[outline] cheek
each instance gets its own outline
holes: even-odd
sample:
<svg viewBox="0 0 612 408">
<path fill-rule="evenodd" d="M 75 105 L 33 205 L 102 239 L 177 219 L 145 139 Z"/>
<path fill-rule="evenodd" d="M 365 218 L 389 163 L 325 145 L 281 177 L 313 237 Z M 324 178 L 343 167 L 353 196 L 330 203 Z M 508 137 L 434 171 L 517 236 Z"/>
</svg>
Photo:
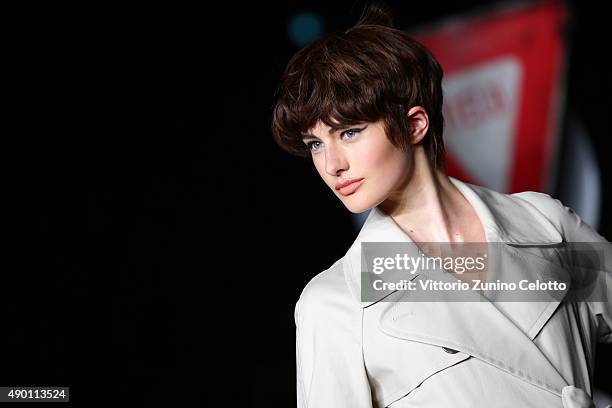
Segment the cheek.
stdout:
<svg viewBox="0 0 612 408">
<path fill-rule="evenodd" d="M 392 144 L 384 142 L 372 145 L 360 152 L 360 162 L 370 171 L 378 172 L 381 177 L 393 177 L 403 173 L 407 168 L 408 158 L 407 154 L 394 147 Z"/>
</svg>

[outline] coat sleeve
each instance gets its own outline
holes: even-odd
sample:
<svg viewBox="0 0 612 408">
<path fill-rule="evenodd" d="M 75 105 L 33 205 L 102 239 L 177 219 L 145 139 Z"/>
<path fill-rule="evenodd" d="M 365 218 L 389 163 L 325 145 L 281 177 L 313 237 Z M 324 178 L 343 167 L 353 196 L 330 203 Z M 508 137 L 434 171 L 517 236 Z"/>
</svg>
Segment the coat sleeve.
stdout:
<svg viewBox="0 0 612 408">
<path fill-rule="evenodd" d="M 599 342 L 612 343 L 612 244 L 588 224 L 581 219 L 573 209 L 565 205 L 561 201 L 543 193 L 532 193 L 532 199 L 538 202 L 539 209 L 545 215 L 559 228 L 566 242 L 589 243 L 597 243 L 597 249 L 602 250 L 603 260 L 603 266 L 599 271 L 599 284 L 586 301 L 597 324 L 597 336 Z"/>
<path fill-rule="evenodd" d="M 295 307 L 296 340 L 297 392 L 297 408 L 326 408 L 331 407 L 372 408 L 372 403 L 370 388 L 363 360 L 361 336 L 362 310 L 359 305 L 348 306 L 341 295 L 311 283 L 302 293 Z"/>
</svg>

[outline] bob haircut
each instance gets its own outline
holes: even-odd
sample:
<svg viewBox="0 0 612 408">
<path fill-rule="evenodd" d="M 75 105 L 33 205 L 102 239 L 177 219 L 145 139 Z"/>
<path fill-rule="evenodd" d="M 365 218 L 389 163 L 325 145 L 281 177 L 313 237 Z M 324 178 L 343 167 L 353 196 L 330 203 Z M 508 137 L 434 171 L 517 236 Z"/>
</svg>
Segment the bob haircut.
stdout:
<svg viewBox="0 0 612 408">
<path fill-rule="evenodd" d="M 443 73 L 441 66 L 428 49 L 404 32 L 394 27 L 393 18 L 388 8 L 382 4 L 373 3 L 366 7 L 356 25 L 345 31 L 331 33 L 313 42 L 296 53 L 290 60 L 283 74 L 275 94 L 276 102 L 273 109 L 271 129 L 274 140 L 284 150 L 297 156 L 310 157 L 310 153 L 302 140 L 305 133 L 316 125 L 319 120 L 336 130 L 364 122 L 383 121 L 386 134 L 392 144 L 406 152 L 412 147 L 409 141 L 411 124 L 406 112 L 413 106 L 422 106 L 428 114 L 429 128 L 422 142 L 429 160 L 436 169 L 444 167 L 444 149 L 443 138 L 444 120 L 442 112 L 443 97 L 441 84 Z"/>
</svg>

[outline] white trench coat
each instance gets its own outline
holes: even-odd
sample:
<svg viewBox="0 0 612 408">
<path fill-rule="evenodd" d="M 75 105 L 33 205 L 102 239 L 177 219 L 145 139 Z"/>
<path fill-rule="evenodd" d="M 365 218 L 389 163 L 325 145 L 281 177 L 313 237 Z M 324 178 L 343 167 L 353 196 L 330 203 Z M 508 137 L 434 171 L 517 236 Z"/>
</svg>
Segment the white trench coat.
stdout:
<svg viewBox="0 0 612 408">
<path fill-rule="evenodd" d="M 559 302 L 553 299 L 547 302 L 402 302 L 382 301 L 384 297 L 397 295 L 400 291 L 365 302 L 360 297 L 361 242 L 412 242 L 390 217 L 376 207 L 372 209 L 357 238 L 346 254 L 328 269 L 318 274 L 305 286 L 295 307 L 297 378 L 297 404 L 299 408 L 442 407 L 591 407 L 595 342 L 612 342 L 612 255 L 611 244 L 584 222 L 568 207 L 546 194 L 534 192 L 506 194 L 450 178 L 472 205 L 484 226 L 488 242 L 503 242 L 502 246 L 508 249 L 533 246 L 534 250 L 563 242 L 601 242 L 606 251 L 602 268 L 597 272 L 605 283 L 599 286 L 594 294 L 600 300 L 604 295 L 608 301 Z M 515 269 L 529 275 L 572 271 L 544 257 L 517 252 Z"/>
</svg>

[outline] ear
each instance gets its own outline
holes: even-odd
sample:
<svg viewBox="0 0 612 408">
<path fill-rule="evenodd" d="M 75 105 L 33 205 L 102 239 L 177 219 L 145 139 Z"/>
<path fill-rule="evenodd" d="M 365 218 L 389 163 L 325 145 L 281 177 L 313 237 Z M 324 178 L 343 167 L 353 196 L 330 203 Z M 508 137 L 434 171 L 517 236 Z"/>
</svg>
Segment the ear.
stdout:
<svg viewBox="0 0 612 408">
<path fill-rule="evenodd" d="M 420 142 L 427 133 L 428 129 L 429 122 L 427 113 L 423 107 L 419 106 L 414 106 L 407 112 L 407 116 L 410 123 L 411 132 L 410 139 L 412 144 L 416 144 Z"/>
</svg>

